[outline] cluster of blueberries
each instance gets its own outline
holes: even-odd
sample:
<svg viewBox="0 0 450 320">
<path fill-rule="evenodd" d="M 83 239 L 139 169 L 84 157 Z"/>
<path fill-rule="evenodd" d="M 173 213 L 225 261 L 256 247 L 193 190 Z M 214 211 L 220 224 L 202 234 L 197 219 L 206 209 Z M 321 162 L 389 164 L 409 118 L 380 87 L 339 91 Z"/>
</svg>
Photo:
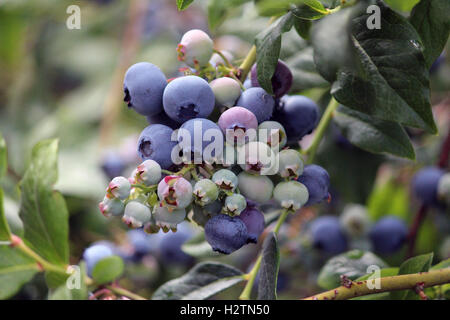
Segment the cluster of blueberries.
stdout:
<svg viewBox="0 0 450 320">
<path fill-rule="evenodd" d="M 371 248 L 374 252 L 385 255 L 394 253 L 401 249 L 407 238 L 408 234 L 408 229 L 406 223 L 401 219 L 392 215 L 386 215 L 372 225 L 366 208 L 361 205 L 352 204 L 345 207 L 342 213 L 339 217 L 327 216 L 320 217 L 312 221 L 309 227 L 310 239 L 314 247 L 321 250 L 325 253 L 332 255 L 341 253 L 348 250 L 350 240 L 359 240 L 369 237 Z M 420 202 L 427 206 L 442 209 L 450 206 L 450 173 L 436 166 L 430 166 L 423 168 L 416 173 L 412 180 L 411 184 L 412 192 Z"/>
<path fill-rule="evenodd" d="M 184 34 L 177 49 L 179 59 L 187 64 L 188 68 L 183 68 L 185 75 L 168 81 L 158 66 L 145 62 L 137 63 L 129 68 L 124 79 L 124 101 L 139 114 L 146 116 L 150 125 L 143 130 L 139 138 L 137 151 L 143 161 L 128 178 L 120 176 L 114 177 L 109 184 L 104 199 L 99 205 L 101 212 L 106 216 L 120 216 L 129 227 L 142 229 L 149 233 L 177 231 L 177 225 L 186 220 L 194 222 L 204 228 L 206 239 L 214 250 L 226 254 L 232 253 L 248 243 L 256 243 L 265 226 L 264 216 L 258 206 L 263 203 L 274 200 L 284 209 L 294 212 L 301 207 L 318 203 L 328 198 L 329 176 L 325 169 L 314 164 L 304 166 L 301 155 L 297 150 L 287 147 L 295 144 L 317 126 L 319 115 L 318 106 L 306 96 L 286 96 L 292 84 L 292 74 L 287 66 L 280 60 L 272 78 L 273 96 L 258 85 L 256 65 L 252 68 L 250 76 L 244 86 L 237 77 L 240 72 L 229 63 L 232 57 L 228 52 L 214 52 L 213 42 L 207 34 L 200 30 L 192 30 Z M 225 151 L 231 145 L 231 150 L 246 150 L 242 164 L 230 164 L 224 161 Z M 221 148 L 213 150 L 209 157 L 204 156 L 209 144 L 204 142 L 207 130 L 214 130 L 214 142 L 222 143 Z M 198 129 L 203 140 L 199 143 L 195 141 L 180 145 L 183 139 L 180 132 L 187 132 L 192 136 L 198 135 Z M 276 169 L 270 174 L 263 174 L 263 169 L 267 167 L 262 154 L 269 155 L 269 159 L 277 162 Z M 174 155 L 183 154 L 181 163 L 176 163 Z M 201 154 L 201 161 L 191 164 Z M 259 133 L 255 135 L 247 134 L 252 130 Z"/>
</svg>

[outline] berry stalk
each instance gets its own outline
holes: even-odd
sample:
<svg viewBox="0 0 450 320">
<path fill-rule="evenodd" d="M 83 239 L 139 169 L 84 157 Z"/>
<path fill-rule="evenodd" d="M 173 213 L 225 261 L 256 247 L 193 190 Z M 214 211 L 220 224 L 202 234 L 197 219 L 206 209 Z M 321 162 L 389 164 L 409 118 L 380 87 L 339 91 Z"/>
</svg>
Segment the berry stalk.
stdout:
<svg viewBox="0 0 450 320">
<path fill-rule="evenodd" d="M 424 288 L 450 283 L 450 268 L 443 269 L 426 272 L 386 277 L 379 278 L 380 284 L 379 288 L 371 288 L 368 286 L 368 282 L 373 280 L 357 281 L 352 281 L 344 286 L 302 299 L 303 300 L 344 300 L 367 295 L 378 293 L 410 289 L 414 290 L 419 285 L 423 285 Z"/>
</svg>

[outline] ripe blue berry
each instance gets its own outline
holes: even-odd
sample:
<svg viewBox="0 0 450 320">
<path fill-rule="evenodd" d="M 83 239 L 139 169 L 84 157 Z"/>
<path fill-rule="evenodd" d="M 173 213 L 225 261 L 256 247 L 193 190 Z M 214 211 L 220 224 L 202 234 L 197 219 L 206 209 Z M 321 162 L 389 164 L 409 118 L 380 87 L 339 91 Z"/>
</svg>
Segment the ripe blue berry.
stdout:
<svg viewBox="0 0 450 320">
<path fill-rule="evenodd" d="M 103 157 L 101 165 L 102 170 L 109 179 L 113 179 L 114 177 L 119 176 L 122 174 L 126 167 L 126 162 L 120 155 L 115 152 L 111 150 L 106 153 Z"/>
<path fill-rule="evenodd" d="M 173 130 L 166 126 L 159 124 L 153 124 L 145 128 L 140 135 L 138 145 L 138 153 L 142 160 L 146 160 L 148 159 L 156 161 L 160 165 L 162 169 L 169 169 L 169 167 L 173 165 L 172 160 L 172 150 L 177 145 L 176 141 L 172 141 L 172 136 Z"/>
<path fill-rule="evenodd" d="M 125 207 L 123 203 L 120 199 L 116 198 L 109 198 L 105 196 L 102 202 L 99 203 L 99 208 L 102 214 L 106 217 L 115 216 L 119 216 L 123 214 L 124 212 L 124 207 Z"/>
<path fill-rule="evenodd" d="M 441 52 L 443 53 L 434 61 L 429 70 L 430 74 L 432 74 L 438 71 L 442 64 L 443 65 L 445 62 L 445 52 Z"/>
<path fill-rule="evenodd" d="M 241 94 L 241 89 L 239 83 L 235 80 L 231 78 L 227 77 L 221 77 L 223 78 L 218 78 L 212 81 L 210 85 L 215 97 L 215 103 L 216 107 L 225 107 L 230 108 L 236 105 L 235 103 Z"/>
<path fill-rule="evenodd" d="M 359 238 L 365 235 L 368 231 L 370 226 L 370 222 L 368 213 L 366 207 L 356 204 L 350 204 L 345 206 L 343 212 L 339 218 L 343 229 L 345 230 L 347 234 L 355 238 Z"/>
<path fill-rule="evenodd" d="M 203 67 L 207 65 L 213 53 L 213 42 L 209 36 L 201 30 L 194 29 L 185 33 L 182 38 L 177 48 L 178 56 L 178 60 L 185 62 L 189 66 L 194 68 L 199 67 Z"/>
<path fill-rule="evenodd" d="M 438 206 L 439 204 L 437 196 L 437 192 L 438 184 L 440 180 L 445 173 L 445 171 L 437 167 L 433 167 L 429 166 L 431 167 L 426 167 L 417 172 L 413 178 L 412 183 L 412 187 L 413 191 L 417 198 L 421 200 L 424 204 L 432 206 Z"/>
<path fill-rule="evenodd" d="M 248 173 L 244 171 L 238 175 L 239 189 L 242 195 L 249 199 L 258 203 L 263 203 L 268 201 L 272 198 L 273 188 L 274 190 L 273 182 L 266 176 L 255 175 Z"/>
<path fill-rule="evenodd" d="M 143 115 L 155 115 L 159 113 L 163 110 L 162 99 L 164 90 L 167 84 L 166 78 L 162 71 L 156 66 L 150 63 L 144 62 L 140 62 L 130 67 L 125 74 L 124 85 L 124 101 L 128 103 L 128 106 Z"/>
<path fill-rule="evenodd" d="M 264 215 L 256 208 L 247 206 L 247 208 L 241 212 L 241 214 L 237 218 L 241 219 L 247 227 L 249 238 L 249 242 L 253 243 L 257 243 L 258 238 L 262 233 L 264 231 L 265 225 Z"/>
<path fill-rule="evenodd" d="M 224 213 L 225 213 L 231 216 L 235 216 L 240 214 L 246 207 L 247 205 L 245 197 L 239 194 L 233 194 L 231 195 L 226 197 L 224 207 Z"/>
<path fill-rule="evenodd" d="M 129 181 L 129 180 L 124 177 L 118 176 L 120 177 L 115 177 L 109 184 L 107 190 L 107 194 L 109 198 L 117 198 L 121 200 L 124 200 L 128 198 L 130 194 L 131 189 L 131 185 Z"/>
<path fill-rule="evenodd" d="M 178 176 L 167 176 L 161 180 L 158 186 L 157 193 L 162 206 L 166 207 L 170 210 L 175 209 L 183 209 L 187 207 L 192 201 L 192 187 L 191 183 L 182 177 Z"/>
<path fill-rule="evenodd" d="M 169 117 L 167 115 L 163 110 L 162 112 L 155 115 L 149 116 L 147 116 L 147 120 L 150 125 L 155 124 L 161 124 L 169 127 L 174 130 L 179 128 L 179 123 L 173 120 Z"/>
<path fill-rule="evenodd" d="M 288 66 L 282 61 L 278 59 L 278 62 L 274 74 L 271 79 L 272 84 L 272 88 L 275 98 L 279 98 L 288 93 L 292 85 L 293 81 L 293 76 Z M 260 87 L 257 77 L 257 67 L 255 63 L 251 70 L 251 82 L 253 87 Z"/>
<path fill-rule="evenodd" d="M 156 161 L 152 160 L 148 159 L 150 160 L 146 160 L 138 166 L 136 171 L 135 180 L 138 183 L 143 183 L 143 184 L 148 186 L 157 184 L 161 179 L 161 175 L 162 175 L 160 166 Z"/>
<path fill-rule="evenodd" d="M 212 177 L 212 181 L 222 190 L 226 191 L 227 192 L 233 192 L 236 188 L 238 185 L 238 179 L 236 175 L 231 171 L 226 169 L 221 169 L 214 173 Z"/>
<path fill-rule="evenodd" d="M 176 232 L 164 234 L 161 235 L 161 239 L 159 247 L 159 256 L 164 264 L 169 264 L 188 265 L 192 264 L 194 260 L 192 256 L 188 255 L 182 251 L 182 245 L 191 238 L 194 234 L 192 229 L 188 223 L 180 223 Z"/>
<path fill-rule="evenodd" d="M 197 76 L 184 76 L 173 80 L 169 83 L 164 91 L 163 100 L 164 109 L 167 115 L 172 119 L 180 123 L 183 123 L 189 119 L 200 118 L 207 118 L 213 111 L 215 103 L 214 93 L 208 83 L 203 79 Z"/>
<path fill-rule="evenodd" d="M 274 121 L 263 121 L 258 127 L 258 141 L 266 143 L 274 150 L 280 150 L 286 145 L 287 141 L 287 137 L 286 132 L 282 125 L 278 122 Z"/>
<path fill-rule="evenodd" d="M 111 248 L 107 246 L 98 244 L 96 245 L 91 246 L 85 250 L 83 254 L 83 259 L 86 263 L 88 275 L 92 277 L 92 272 L 96 264 L 101 260 L 108 257 L 113 255 L 114 254 Z"/>
<path fill-rule="evenodd" d="M 302 174 L 304 166 L 300 153 L 295 150 L 291 149 L 287 149 L 279 152 L 278 154 L 279 164 L 279 168 L 278 172 L 281 177 L 286 178 L 296 178 Z"/>
<path fill-rule="evenodd" d="M 299 95 L 293 96 L 284 96 L 280 102 L 280 107 L 276 109 L 273 116 L 273 120 L 280 122 L 286 130 L 288 142 L 296 142 L 313 131 L 317 124 L 319 119 L 319 109 L 316 103 L 307 97 Z"/>
<path fill-rule="evenodd" d="M 235 218 L 222 214 L 218 214 L 210 219 L 205 226 L 205 237 L 207 241 L 211 246 L 213 250 L 225 254 L 229 254 L 237 250 L 248 243 L 249 237 L 247 229 L 243 221 L 237 218 Z"/>
<path fill-rule="evenodd" d="M 274 108 L 275 102 L 272 96 L 269 95 L 264 89 L 257 87 L 253 87 L 244 91 L 235 105 L 245 108 L 249 110 L 256 116 L 258 123 L 260 123 L 271 118 Z"/>
<path fill-rule="evenodd" d="M 161 238 L 155 235 L 149 235 L 141 229 L 135 229 L 127 232 L 127 237 L 130 244 L 133 248 L 135 253 L 139 255 L 144 255 L 150 253 L 156 253 L 158 249 Z"/>
<path fill-rule="evenodd" d="M 145 223 L 149 222 L 151 218 L 151 211 L 149 207 L 142 203 L 137 201 L 129 201 L 125 207 L 125 211 L 122 220 L 125 224 L 132 228 L 138 228 L 142 227 Z"/>
<path fill-rule="evenodd" d="M 157 205 L 154 209 L 153 216 L 156 226 L 162 228 L 164 232 L 168 232 L 170 228 L 174 232 L 176 232 L 178 224 L 184 221 L 186 217 L 186 213 L 185 209 L 177 209 L 169 211 L 169 209 L 165 207 Z"/>
<path fill-rule="evenodd" d="M 308 200 L 308 191 L 306 187 L 302 184 L 297 181 L 287 181 L 278 183 L 273 192 L 274 199 L 284 208 L 290 210 L 295 211 L 301 208 Z"/>
<path fill-rule="evenodd" d="M 373 245 L 375 252 L 383 254 L 389 254 L 394 252 L 400 249 L 406 239 L 408 230 L 404 222 L 398 218 L 394 216 L 386 216 L 381 219 L 372 227 L 370 231 L 369 236 Z"/>
<path fill-rule="evenodd" d="M 209 179 L 202 179 L 195 183 L 193 190 L 194 197 L 197 204 L 201 206 L 205 206 L 217 200 L 219 194 L 219 190 L 217 185 L 213 181 Z"/>
<path fill-rule="evenodd" d="M 258 122 L 254 114 L 250 111 L 244 108 L 240 107 L 232 107 L 221 114 L 221 115 L 218 121 L 218 125 L 222 130 L 226 137 L 226 141 L 232 145 L 236 143 L 241 146 L 247 142 L 256 140 L 256 130 L 258 126 Z"/>
<path fill-rule="evenodd" d="M 310 228 L 311 237 L 312 243 L 315 248 L 320 250 L 328 254 L 338 254 L 346 251 L 348 246 L 346 237 L 341 228 L 338 218 L 329 216 L 324 216 L 316 219 L 311 223 Z"/>
<path fill-rule="evenodd" d="M 305 206 L 309 206 L 320 202 L 324 200 L 329 198 L 329 194 L 330 178 L 327 171 L 323 168 L 317 165 L 312 164 L 305 166 L 302 175 L 296 180 L 305 185 L 308 190 L 309 194 L 309 199 Z"/>
<path fill-rule="evenodd" d="M 196 163 L 206 162 L 211 163 L 216 159 L 220 159 L 223 151 L 223 135 L 220 127 L 210 120 L 201 118 L 197 118 L 186 121 L 180 128 L 177 133 L 178 144 L 183 152 L 184 157 L 187 157 L 184 162 L 189 162 L 192 160 Z M 215 146 L 220 146 L 220 148 L 212 148 Z"/>
</svg>

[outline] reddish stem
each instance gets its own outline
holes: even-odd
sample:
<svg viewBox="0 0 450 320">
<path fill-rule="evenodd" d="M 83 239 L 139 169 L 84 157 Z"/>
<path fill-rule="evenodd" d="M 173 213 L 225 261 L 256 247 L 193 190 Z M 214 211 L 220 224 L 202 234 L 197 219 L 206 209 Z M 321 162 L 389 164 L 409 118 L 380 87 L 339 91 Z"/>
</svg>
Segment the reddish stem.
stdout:
<svg viewBox="0 0 450 320">
<path fill-rule="evenodd" d="M 448 165 L 448 163 L 450 155 L 450 129 L 445 140 L 442 146 L 440 155 L 438 165 L 440 168 L 446 168 Z"/>
</svg>

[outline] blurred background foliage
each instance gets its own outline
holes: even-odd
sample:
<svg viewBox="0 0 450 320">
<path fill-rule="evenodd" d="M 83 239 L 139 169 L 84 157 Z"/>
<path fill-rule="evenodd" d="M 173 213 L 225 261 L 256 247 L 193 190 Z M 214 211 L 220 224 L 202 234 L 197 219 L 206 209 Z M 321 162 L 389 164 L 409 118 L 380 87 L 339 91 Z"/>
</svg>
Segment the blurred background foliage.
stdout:
<svg viewBox="0 0 450 320">
<path fill-rule="evenodd" d="M 243 59 L 257 34 L 267 26 L 268 18 L 260 17 L 253 2 L 227 9 L 218 21 L 208 21 L 208 7 L 217 1 L 196 0 L 186 11 L 178 12 L 174 0 L 127 1 L 123 0 L 82 0 L 78 1 L 54 0 L 2 0 L 0 4 L 0 129 L 8 145 L 9 173 L 5 182 L 6 198 L 6 213 L 13 230 L 20 234 L 20 220 L 17 215 L 19 194 L 17 184 L 26 167 L 32 146 L 41 139 L 57 137 L 60 141 L 59 180 L 56 188 L 62 191 L 68 203 L 70 218 L 71 260 L 77 264 L 84 248 L 94 241 L 109 240 L 129 250 L 125 227 L 118 221 L 104 219 L 96 205 L 101 199 L 109 178 L 102 168 L 106 159 L 119 155 L 128 163 L 123 173 L 127 177 L 137 162 L 136 143 L 139 133 L 147 124 L 145 119 L 126 107 L 122 100 L 122 79 L 126 68 L 137 61 L 147 61 L 159 66 L 169 79 L 180 75 L 175 48 L 183 33 L 192 28 L 204 29 L 214 37 L 216 48 L 233 52 L 236 63 Z M 431 74 L 433 110 L 441 135 L 432 137 L 416 130 L 409 130 L 417 153 L 417 161 L 370 154 L 351 145 L 340 133 L 338 127 L 330 126 L 316 160 L 329 171 L 332 183 L 332 199 L 330 203 L 304 210 L 301 215 L 294 215 L 281 234 L 281 263 L 279 279 L 279 298 L 297 298 L 317 291 L 316 280 L 318 272 L 326 259 L 308 246 L 307 230 L 308 221 L 321 214 L 339 214 L 347 203 L 359 203 L 367 206 L 373 222 L 387 214 L 394 214 L 410 222 L 419 205 L 408 190 L 411 176 L 421 166 L 435 163 L 443 137 L 450 124 L 450 59 L 447 55 L 442 66 Z M 315 72 L 311 46 L 293 30 L 283 37 L 282 58 L 292 67 L 295 79 L 294 90 L 311 97 L 325 107 L 329 98 L 327 83 Z M 128 263 L 121 285 L 148 296 L 162 283 L 185 272 L 191 264 L 158 261 L 158 255 L 148 255 L 141 260 Z M 417 253 L 439 252 L 445 236 L 449 234 L 449 218 L 432 211 L 420 231 Z M 244 271 L 249 268 L 259 249 L 260 244 L 247 246 L 227 257 L 207 257 L 232 264 Z M 21 298 L 43 298 L 46 294 L 43 278 L 38 276 L 17 295 Z M 81 30 L 70 30 L 66 27 L 67 7 L 75 3 L 81 7 Z M 387 0 L 393 8 L 406 15 L 417 1 Z M 402 261 L 406 252 L 401 252 L 385 259 L 394 266 Z M 235 298 L 243 287 L 238 286 L 222 294 L 221 298 Z M 300 144 L 307 145 L 311 139 L 307 135 Z"/>
</svg>

